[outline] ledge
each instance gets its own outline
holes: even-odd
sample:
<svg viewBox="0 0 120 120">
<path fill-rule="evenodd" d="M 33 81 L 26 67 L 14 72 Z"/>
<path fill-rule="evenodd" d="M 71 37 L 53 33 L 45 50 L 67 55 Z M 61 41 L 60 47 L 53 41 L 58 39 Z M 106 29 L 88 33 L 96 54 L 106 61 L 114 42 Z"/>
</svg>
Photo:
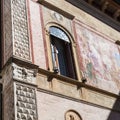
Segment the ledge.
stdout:
<svg viewBox="0 0 120 120">
<path fill-rule="evenodd" d="M 69 83 L 75 85 L 76 85 L 76 86 L 78 89 L 82 87 L 96 92 L 107 95 L 112 97 L 119 98 L 120 98 L 120 96 L 116 94 L 109 92 L 105 90 L 100 89 L 87 84 L 83 83 L 78 80 L 73 79 L 71 78 L 56 74 L 52 72 L 46 71 L 48 70 L 44 70 L 40 68 L 38 69 L 38 73 L 42 74 L 48 77 L 48 82 L 51 81 L 52 81 L 53 78 L 55 78 L 59 81 L 64 81 L 62 82 Z M 52 79 L 49 80 L 50 77 Z"/>
<path fill-rule="evenodd" d="M 108 91 L 103 90 L 89 85 L 81 82 L 78 80 L 73 79 L 71 78 L 56 74 L 47 70 L 46 70 L 39 68 L 38 67 L 38 66 L 33 64 L 26 61 L 20 60 L 16 58 L 11 58 L 8 65 L 13 64 L 11 63 L 15 63 L 18 65 L 23 67 L 24 68 L 29 67 L 26 69 L 36 69 L 37 71 L 37 76 L 35 76 L 35 79 L 36 83 L 34 84 L 28 83 L 30 82 L 22 81 L 13 77 L 13 81 L 19 83 L 28 85 L 33 86 L 37 89 L 38 93 L 39 91 L 40 90 L 47 91 L 50 93 L 57 94 L 61 96 L 65 96 L 65 98 L 68 98 L 75 101 L 82 101 L 99 106 L 109 109 L 111 109 L 120 112 L 120 107 L 119 109 L 120 101 L 120 96 L 116 94 L 112 93 Z M 113 108 L 114 104 L 116 106 Z M 116 104 L 117 101 L 117 106 Z M 33 80 L 34 82 L 34 79 Z"/>
<path fill-rule="evenodd" d="M 51 82 L 54 78 L 58 80 L 59 81 L 60 81 L 74 85 L 76 85 L 77 89 L 81 88 L 82 87 L 93 91 L 107 95 L 112 97 L 119 98 L 120 98 L 120 96 L 111 92 L 104 90 L 103 90 L 99 88 L 94 87 L 90 85 L 86 84 L 82 82 L 79 82 L 82 80 L 78 80 L 74 79 L 64 76 L 56 74 L 47 70 L 42 69 L 40 68 L 36 65 L 26 61 L 18 59 L 19 58 L 11 57 L 8 61 L 4 67 L 12 63 L 16 63 L 16 64 L 24 67 L 28 67 L 29 68 L 38 70 L 38 74 L 45 75 L 47 78 L 47 82 Z"/>
<path fill-rule="evenodd" d="M 46 7 L 51 9 L 57 12 L 70 19 L 74 19 L 74 16 L 69 13 L 66 11 L 64 11 L 58 8 L 52 4 L 51 4 L 45 0 L 37 0 L 37 2 L 45 6 Z"/>
<path fill-rule="evenodd" d="M 89 85 L 81 82 L 77 80 L 69 78 L 64 76 L 58 75 L 52 72 L 47 71 L 39 68 L 38 70 L 37 81 L 37 90 L 38 92 L 42 90 L 44 92 L 66 98 L 71 100 L 80 102 L 83 101 L 88 104 L 94 105 L 95 106 L 99 106 L 103 108 L 109 109 L 118 112 L 120 112 L 120 96 L 116 94 L 100 89 Z"/>
<path fill-rule="evenodd" d="M 97 104 L 87 101 L 80 99 L 78 99 L 68 96 L 54 92 L 46 90 L 39 88 L 38 87 L 37 91 L 40 92 L 50 95 L 56 96 L 61 98 L 66 99 L 80 103 L 85 104 L 92 106 L 102 108 L 100 109 L 105 109 L 109 110 L 120 113 L 120 110 L 118 110 L 111 108 L 101 105 Z"/>
</svg>

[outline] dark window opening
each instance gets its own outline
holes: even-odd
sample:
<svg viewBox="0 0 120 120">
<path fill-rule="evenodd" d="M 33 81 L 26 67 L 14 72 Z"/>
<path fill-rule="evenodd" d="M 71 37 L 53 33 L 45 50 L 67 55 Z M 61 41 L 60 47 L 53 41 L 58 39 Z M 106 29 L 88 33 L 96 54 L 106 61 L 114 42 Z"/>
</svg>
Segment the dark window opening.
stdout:
<svg viewBox="0 0 120 120">
<path fill-rule="evenodd" d="M 50 27 L 54 29 L 55 31 L 53 31 L 57 33 L 55 34 L 53 34 L 50 28 L 51 47 L 52 56 L 53 68 L 54 72 L 58 73 L 56 72 L 58 72 L 62 75 L 76 79 L 76 75 L 75 70 L 74 61 L 72 53 L 71 44 L 69 39 L 63 31 L 58 28 L 54 27 Z M 59 32 L 57 32 L 58 29 Z"/>
<path fill-rule="evenodd" d="M 99 9 L 101 8 L 101 5 L 99 1 L 93 1 L 92 5 L 93 3 L 93 7 L 94 6 Z"/>
<path fill-rule="evenodd" d="M 120 5 L 120 0 L 114 0 L 116 3 Z"/>
</svg>

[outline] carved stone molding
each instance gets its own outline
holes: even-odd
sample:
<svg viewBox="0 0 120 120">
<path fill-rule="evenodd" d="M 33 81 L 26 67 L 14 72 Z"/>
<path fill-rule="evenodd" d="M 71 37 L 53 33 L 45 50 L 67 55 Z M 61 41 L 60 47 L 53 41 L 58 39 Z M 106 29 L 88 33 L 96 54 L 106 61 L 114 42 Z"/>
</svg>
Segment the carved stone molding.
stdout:
<svg viewBox="0 0 120 120">
<path fill-rule="evenodd" d="M 4 64 L 6 64 L 6 63 L 12 55 L 16 55 L 15 56 L 26 60 L 31 61 L 30 46 L 29 36 L 27 19 L 27 15 L 26 0 L 4 0 L 3 3 L 3 10 L 4 12 L 3 17 L 3 21 L 4 27 L 3 25 L 4 41 Z"/>
<path fill-rule="evenodd" d="M 103 22 L 112 27 L 118 31 L 120 31 L 120 25 L 118 21 L 114 20 L 115 19 L 108 17 L 107 14 L 106 16 L 104 12 L 100 12 L 103 10 L 101 8 L 101 11 L 92 6 L 88 4 L 87 5 L 85 1 L 87 0 L 76 0 L 78 1 L 72 0 L 66 0 L 66 1 L 79 8 L 80 9 L 81 9 L 93 16 Z M 97 1 L 99 0 L 94 0 L 94 1 L 99 2 L 102 0 Z M 104 7 L 104 4 L 103 5 Z"/>
<path fill-rule="evenodd" d="M 71 110 L 67 112 L 65 116 L 65 120 L 82 120 L 78 113 L 72 110 Z"/>
<path fill-rule="evenodd" d="M 13 63 L 12 65 L 13 71 L 13 79 L 14 79 L 26 82 L 34 84 L 36 84 L 36 78 L 37 70 L 35 69 L 31 69 L 19 66 L 17 64 Z"/>
<path fill-rule="evenodd" d="M 18 84 L 15 85 L 16 89 L 15 93 L 16 107 L 15 105 L 16 111 L 16 120 L 37 120 L 37 114 L 36 101 L 36 97 L 35 88 L 29 87 L 31 86 L 26 86 Z"/>
<path fill-rule="evenodd" d="M 13 48 L 13 54 L 18 57 L 28 60 L 31 60 L 30 51 L 30 46 L 29 37 L 28 30 L 27 15 L 26 0 L 12 0 L 12 18 L 13 22 L 12 20 L 13 25 L 12 23 L 13 27 L 13 39 L 14 43 Z"/>
<path fill-rule="evenodd" d="M 62 15 L 54 11 L 51 11 L 51 15 L 53 19 L 59 22 L 62 22 L 64 18 L 63 17 Z"/>
</svg>

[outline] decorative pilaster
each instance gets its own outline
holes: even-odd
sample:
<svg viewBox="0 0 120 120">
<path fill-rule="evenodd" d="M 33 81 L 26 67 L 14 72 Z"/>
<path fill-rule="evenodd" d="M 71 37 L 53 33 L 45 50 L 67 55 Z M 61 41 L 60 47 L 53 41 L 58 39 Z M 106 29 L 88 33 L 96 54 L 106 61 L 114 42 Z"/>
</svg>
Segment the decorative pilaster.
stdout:
<svg viewBox="0 0 120 120">
<path fill-rule="evenodd" d="M 28 27 L 27 13 L 26 0 L 4 0 L 3 5 L 3 22 L 4 44 L 4 64 L 6 64 L 10 57 L 14 56 L 13 55 L 19 58 L 29 61 L 31 61 L 30 46 L 29 36 Z"/>
<path fill-rule="evenodd" d="M 36 87 L 37 83 L 36 82 L 37 66 L 34 65 L 29 63 L 26 63 L 17 59 L 12 59 L 5 67 L 2 72 L 2 76 L 3 92 L 3 111 L 4 115 L 3 116 L 4 120 L 37 120 L 36 96 Z"/>
<path fill-rule="evenodd" d="M 28 60 L 30 61 L 31 59 L 30 50 L 30 46 L 29 37 L 28 30 L 27 15 L 26 0 L 12 0 L 12 17 L 13 33 L 13 40 L 14 44 L 13 49 L 13 55 L 17 56 L 18 57 L 23 59 Z"/>
</svg>

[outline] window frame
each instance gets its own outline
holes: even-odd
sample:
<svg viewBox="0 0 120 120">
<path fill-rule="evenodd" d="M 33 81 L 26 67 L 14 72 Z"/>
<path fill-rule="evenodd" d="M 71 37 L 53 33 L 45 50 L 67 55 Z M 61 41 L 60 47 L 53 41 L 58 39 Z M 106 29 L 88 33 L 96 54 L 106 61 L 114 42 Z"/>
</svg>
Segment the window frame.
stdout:
<svg viewBox="0 0 120 120">
<path fill-rule="evenodd" d="M 52 58 L 51 49 L 50 34 L 49 28 L 53 26 L 58 28 L 65 32 L 65 33 L 68 37 L 70 41 L 71 45 L 71 51 L 74 63 L 74 67 L 76 75 L 76 78 L 75 79 L 80 81 L 81 81 L 81 73 L 79 67 L 78 61 L 78 57 L 76 51 L 77 47 L 76 49 L 76 43 L 72 35 L 72 33 L 70 33 L 67 29 L 60 25 L 56 23 L 48 23 L 47 25 L 46 23 L 45 30 L 46 40 L 45 44 L 46 42 L 46 47 L 47 61 L 48 65 L 47 68 L 49 71 L 54 73 L 53 68 Z M 61 75 L 59 72 L 58 75 Z M 70 77 L 68 78 L 74 79 Z M 63 76 L 66 77 L 68 76 Z"/>
<path fill-rule="evenodd" d="M 53 65 L 53 71 L 56 73 L 60 73 L 58 74 L 62 75 L 72 78 L 76 79 L 76 72 L 74 62 L 73 55 L 71 47 L 71 42 L 67 42 L 57 37 L 50 34 L 50 36 L 51 50 Z"/>
</svg>

